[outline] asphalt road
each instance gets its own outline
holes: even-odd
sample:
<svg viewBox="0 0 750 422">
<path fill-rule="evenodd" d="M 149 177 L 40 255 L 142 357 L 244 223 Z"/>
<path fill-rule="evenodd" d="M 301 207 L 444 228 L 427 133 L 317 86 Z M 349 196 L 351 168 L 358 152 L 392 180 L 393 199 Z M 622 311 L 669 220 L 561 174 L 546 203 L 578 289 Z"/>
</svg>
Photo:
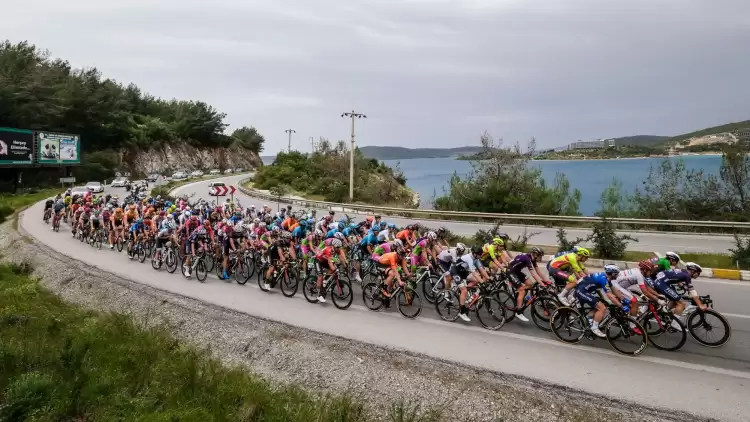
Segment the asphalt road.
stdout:
<svg viewBox="0 0 750 422">
<path fill-rule="evenodd" d="M 631 242 L 628 246 L 628 250 L 638 251 L 657 252 L 663 253 L 667 251 L 701 253 L 728 253 L 729 249 L 735 246 L 733 237 L 724 235 L 691 234 L 638 231 L 624 231 L 620 233 L 629 234 L 638 239 L 638 242 Z M 533 226 L 508 225 L 503 228 L 512 238 L 523 235 L 525 228 L 528 233 L 538 233 L 531 238 L 530 243 L 538 245 L 557 245 L 556 228 Z M 493 227 L 487 223 L 479 223 L 461 222 L 446 220 L 426 220 L 422 219 L 421 222 L 428 226 L 436 228 L 442 226 L 457 234 L 472 236 L 480 229 Z M 569 240 L 586 237 L 592 232 L 584 229 L 567 229 Z M 219 179 L 230 185 L 239 186 L 239 181 L 250 176 L 246 174 Z M 243 205 L 262 205 L 260 200 L 243 195 L 238 195 Z M 385 220 L 404 226 L 414 222 L 414 220 L 384 216 Z M 190 193 L 195 193 L 197 197 L 207 197 L 208 188 L 189 189 Z M 287 203 L 265 202 L 273 208 L 289 205 Z M 329 211 L 318 209 L 318 214 Z"/>
<path fill-rule="evenodd" d="M 219 280 L 212 275 L 203 283 L 161 270 L 157 272 L 152 269 L 148 260 L 142 264 L 127 259 L 126 255 L 108 250 L 96 250 L 73 239 L 65 225 L 58 234 L 41 222 L 43 204 L 39 203 L 27 210 L 21 217 L 21 226 L 35 238 L 58 251 L 88 264 L 150 286 L 198 299 L 249 314 L 347 338 L 452 360 L 495 371 L 525 376 L 594 393 L 667 408 L 677 408 L 705 416 L 727 420 L 750 420 L 750 313 L 745 305 L 750 301 L 750 283 L 714 279 L 698 281 L 697 286 L 700 294 L 710 293 L 714 299 L 716 309 L 726 315 L 733 329 L 733 337 L 727 345 L 717 349 L 702 347 L 689 338 L 687 344 L 678 352 L 664 352 L 651 347 L 641 356 L 634 358 L 624 357 L 611 350 L 605 341 L 587 342 L 572 346 L 560 343 L 549 333 L 541 331 L 530 322 L 526 324 L 514 320 L 495 332 L 484 330 L 475 320 L 470 323 L 442 321 L 428 303 L 417 320 L 404 319 L 395 309 L 373 313 L 363 306 L 360 291 L 355 285 L 353 306 L 345 311 L 338 310 L 331 303 L 314 305 L 306 302 L 299 291 L 294 298 L 286 298 L 277 290 L 267 293 L 260 292 L 253 277 L 245 286 Z M 178 188 L 182 192 L 207 197 L 207 180 Z M 261 204 L 243 195 L 237 195 L 243 205 Z"/>
</svg>

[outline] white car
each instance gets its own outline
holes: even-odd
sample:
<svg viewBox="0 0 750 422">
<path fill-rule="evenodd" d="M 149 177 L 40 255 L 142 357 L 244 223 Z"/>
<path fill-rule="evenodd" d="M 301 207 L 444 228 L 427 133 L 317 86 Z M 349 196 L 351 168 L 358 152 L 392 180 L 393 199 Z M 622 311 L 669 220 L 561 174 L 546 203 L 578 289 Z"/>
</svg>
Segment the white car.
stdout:
<svg viewBox="0 0 750 422">
<path fill-rule="evenodd" d="M 225 174 L 229 174 L 233 173 L 233 169 L 229 168 L 225 170 L 224 173 Z"/>
<path fill-rule="evenodd" d="M 203 171 L 199 170 L 196 170 L 191 173 L 191 177 L 202 177 L 204 175 Z"/>
<path fill-rule="evenodd" d="M 76 187 L 72 188 L 71 192 L 71 196 L 83 196 L 91 192 L 88 188 L 87 186 L 78 186 L 80 187 Z"/>
<path fill-rule="evenodd" d="M 237 167 L 239 168 L 234 169 L 234 172 L 239 173 L 239 172 L 243 172 L 245 170 L 241 167 Z"/>
<path fill-rule="evenodd" d="M 211 170 L 210 170 L 209 174 L 212 175 L 219 175 L 221 173 L 219 169 L 213 169 Z"/>
<path fill-rule="evenodd" d="M 115 179 L 111 182 L 111 187 L 125 187 L 129 182 L 128 178 L 119 177 Z"/>
<path fill-rule="evenodd" d="M 220 193 L 224 194 L 226 185 L 222 182 L 212 182 L 210 183 L 209 184 L 209 195 L 212 196 L 216 196 Z M 220 192 L 219 188 L 222 188 Z"/>
<path fill-rule="evenodd" d="M 186 173 L 181 171 L 173 174 L 171 178 L 173 180 L 180 180 L 185 179 L 188 177 Z"/>
<path fill-rule="evenodd" d="M 103 185 L 99 182 L 90 182 L 85 186 L 93 193 L 101 193 L 105 190 L 104 189 Z"/>
</svg>

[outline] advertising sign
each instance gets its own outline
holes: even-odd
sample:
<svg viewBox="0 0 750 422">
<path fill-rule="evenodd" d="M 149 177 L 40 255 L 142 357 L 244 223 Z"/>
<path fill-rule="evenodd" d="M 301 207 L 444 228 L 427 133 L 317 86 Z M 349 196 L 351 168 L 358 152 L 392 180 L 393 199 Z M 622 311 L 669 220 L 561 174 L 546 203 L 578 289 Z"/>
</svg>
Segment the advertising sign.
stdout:
<svg viewBox="0 0 750 422">
<path fill-rule="evenodd" d="M 0 166 L 32 165 L 33 160 L 33 131 L 16 129 L 0 128 Z"/>
<path fill-rule="evenodd" d="M 39 164 L 80 164 L 80 139 L 78 135 L 65 134 L 46 132 L 37 132 L 39 147 L 38 153 L 39 155 Z"/>
</svg>

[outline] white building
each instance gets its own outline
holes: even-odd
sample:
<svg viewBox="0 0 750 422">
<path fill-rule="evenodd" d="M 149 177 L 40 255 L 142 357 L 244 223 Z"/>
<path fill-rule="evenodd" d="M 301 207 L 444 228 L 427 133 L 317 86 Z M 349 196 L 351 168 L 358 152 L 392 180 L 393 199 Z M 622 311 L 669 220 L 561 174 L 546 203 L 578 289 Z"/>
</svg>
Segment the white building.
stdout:
<svg viewBox="0 0 750 422">
<path fill-rule="evenodd" d="M 596 140 L 585 141 L 581 140 L 569 144 L 569 149 L 573 150 L 576 149 L 601 149 L 615 146 L 615 139 L 600 139 Z"/>
</svg>

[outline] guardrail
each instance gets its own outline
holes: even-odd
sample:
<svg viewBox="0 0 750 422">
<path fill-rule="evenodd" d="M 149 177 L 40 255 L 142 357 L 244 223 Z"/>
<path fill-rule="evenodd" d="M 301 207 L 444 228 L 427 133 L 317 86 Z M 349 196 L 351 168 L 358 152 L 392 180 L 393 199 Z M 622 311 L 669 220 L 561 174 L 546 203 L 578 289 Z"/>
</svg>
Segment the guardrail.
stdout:
<svg viewBox="0 0 750 422">
<path fill-rule="evenodd" d="M 472 222 L 483 222 L 518 223 L 551 227 L 568 226 L 589 226 L 593 223 L 601 221 L 601 217 L 581 216 L 558 216 L 526 214 L 512 214 L 473 212 L 443 211 L 428 209 L 416 209 L 387 207 L 359 204 L 348 204 L 292 198 L 273 195 L 247 188 L 241 185 L 251 180 L 251 178 L 240 180 L 239 190 L 245 194 L 259 199 L 277 202 L 281 202 L 304 208 L 313 208 L 345 213 L 364 214 L 384 214 L 389 216 L 411 218 L 421 217 L 427 219 L 450 220 Z M 694 232 L 698 229 L 710 229 L 706 232 L 734 233 L 739 232 L 750 232 L 750 222 L 706 221 L 650 219 L 622 218 L 609 218 L 608 220 L 621 227 L 632 228 L 644 228 L 660 231 L 687 231 Z"/>
</svg>

